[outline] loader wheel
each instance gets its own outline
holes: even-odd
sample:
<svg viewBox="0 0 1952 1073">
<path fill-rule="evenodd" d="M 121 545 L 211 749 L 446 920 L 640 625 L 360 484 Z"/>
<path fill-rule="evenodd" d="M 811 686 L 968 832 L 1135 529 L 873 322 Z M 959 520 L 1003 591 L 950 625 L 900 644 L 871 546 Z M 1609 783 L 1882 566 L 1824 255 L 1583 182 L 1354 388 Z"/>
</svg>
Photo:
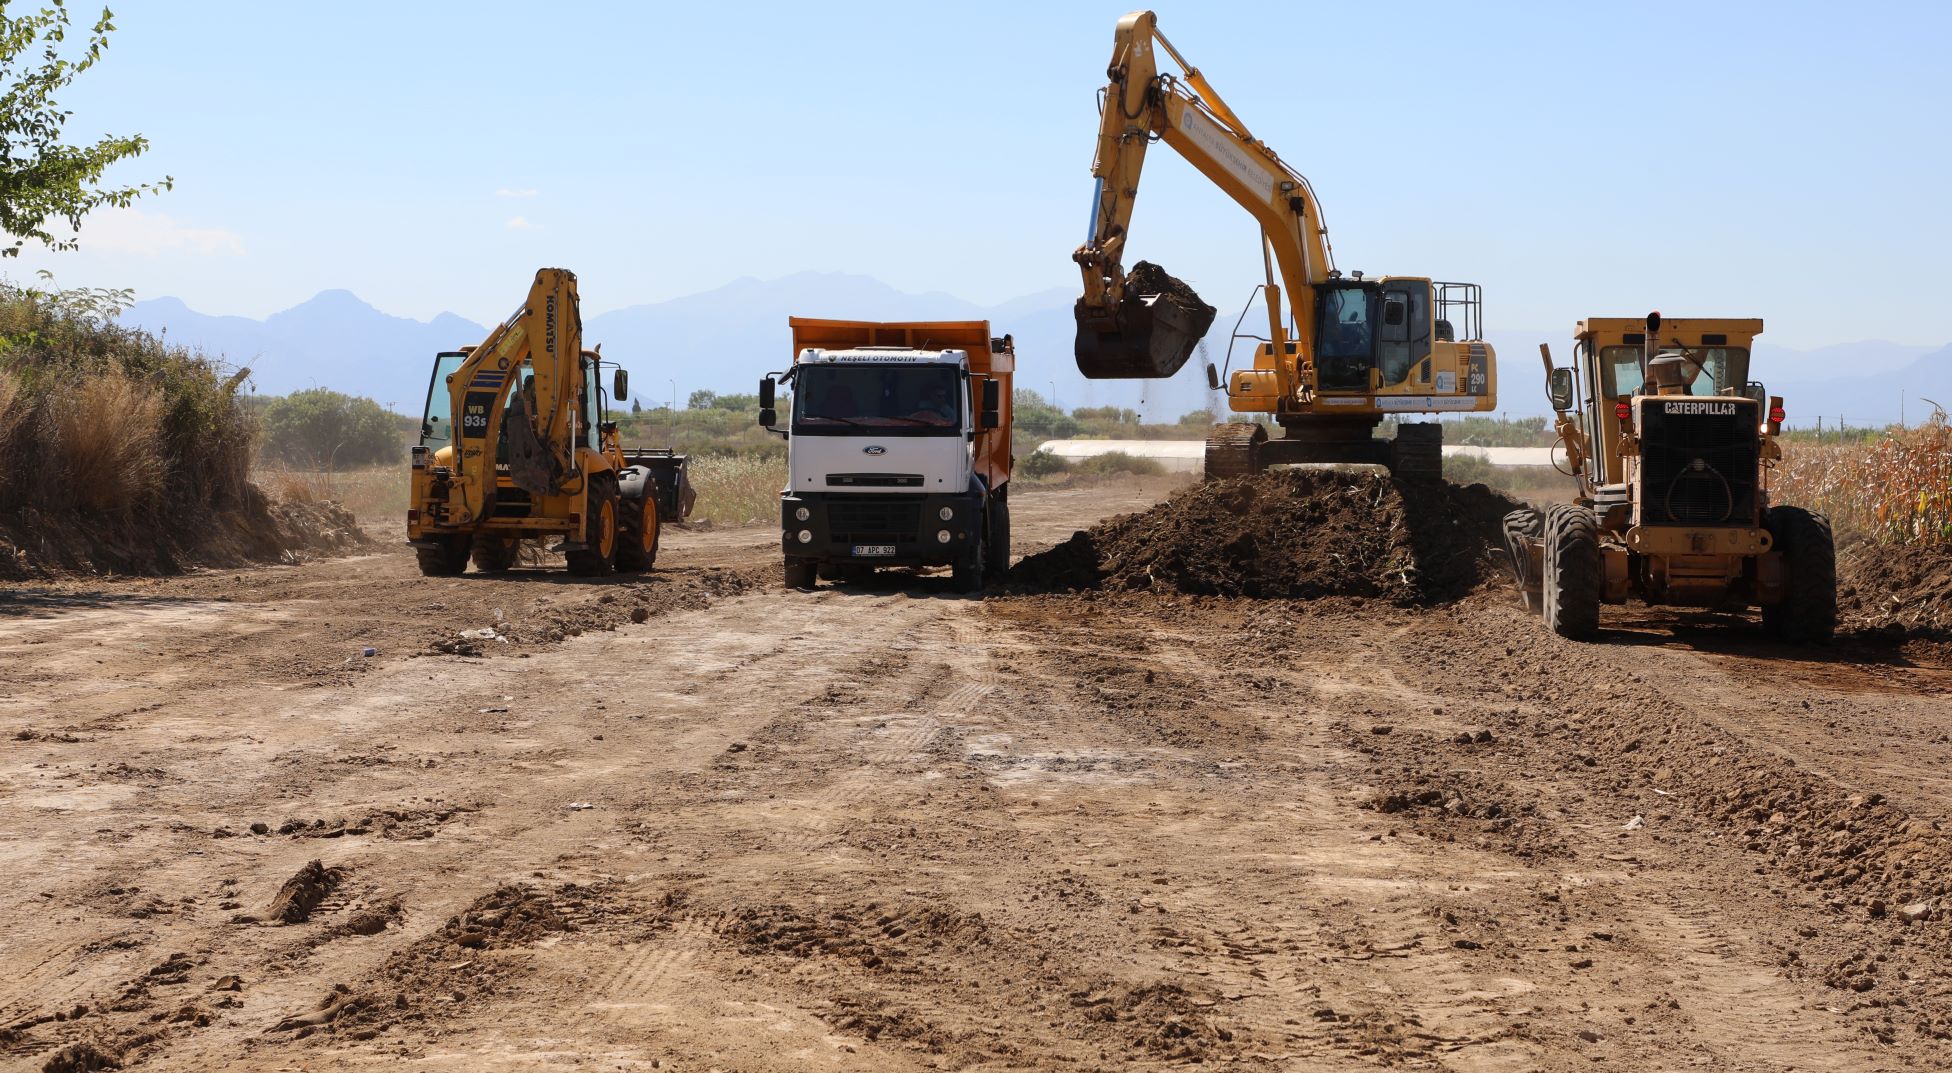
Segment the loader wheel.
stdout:
<svg viewBox="0 0 1952 1073">
<path fill-rule="evenodd" d="M 1599 533 L 1596 519 L 1589 509 L 1575 504 L 1554 504 L 1545 513 L 1543 524 L 1545 546 L 1542 578 L 1543 616 L 1547 626 L 1562 637 L 1584 639 L 1597 632 L 1602 578 Z"/>
<path fill-rule="evenodd" d="M 1783 558 L 1785 591 L 1781 603 L 1763 609 L 1764 628 L 1779 639 L 1792 642 L 1828 642 L 1834 634 L 1837 620 L 1837 590 L 1834 540 L 1830 524 L 1824 516 L 1797 507 L 1779 506 L 1767 510 L 1764 523 Z"/>
<path fill-rule="evenodd" d="M 581 549 L 566 552 L 567 568 L 572 575 L 590 577 L 610 575 L 615 569 L 619 542 L 618 494 L 614 476 L 607 474 L 589 476 L 591 484 L 586 496 L 586 517 Z"/>
<path fill-rule="evenodd" d="M 464 572 L 469 559 L 472 540 L 466 535 L 439 537 L 437 547 L 416 547 L 415 552 L 419 570 L 425 576 L 434 577 L 457 576 Z"/>
<path fill-rule="evenodd" d="M 788 557 L 784 561 L 784 584 L 788 590 L 809 591 L 815 588 L 817 565 L 814 560 Z"/>
<path fill-rule="evenodd" d="M 1001 581 L 1007 574 L 1011 566 L 1010 529 L 1010 517 L 1006 492 L 991 499 L 990 520 L 987 543 L 987 556 L 986 571 L 991 581 Z"/>
<path fill-rule="evenodd" d="M 1388 450 L 1388 470 L 1399 480 L 1425 482 L 1442 480 L 1443 464 L 1442 450 L 1443 426 L 1432 421 L 1398 424 L 1396 435 L 1390 442 Z"/>
<path fill-rule="evenodd" d="M 520 546 L 518 540 L 478 535 L 473 539 L 471 555 L 476 570 L 483 573 L 499 573 L 508 571 L 517 561 Z"/>
<path fill-rule="evenodd" d="M 1261 445 L 1267 441 L 1267 430 L 1257 423 L 1230 422 L 1213 426 L 1206 441 L 1204 457 L 1204 479 L 1210 481 L 1254 474 L 1263 470 Z"/>
<path fill-rule="evenodd" d="M 661 527 L 655 497 L 647 493 L 639 500 L 624 500 L 616 562 L 618 572 L 637 573 L 650 571 L 655 563 L 661 537 Z"/>
<path fill-rule="evenodd" d="M 1542 537 L 1544 525 L 1542 513 L 1534 508 L 1524 507 L 1509 513 L 1503 518 L 1503 529 L 1506 548 L 1524 609 L 1530 613 L 1539 614 L 1542 609 L 1541 579 L 1534 575 L 1531 564 L 1530 545 Z"/>
</svg>

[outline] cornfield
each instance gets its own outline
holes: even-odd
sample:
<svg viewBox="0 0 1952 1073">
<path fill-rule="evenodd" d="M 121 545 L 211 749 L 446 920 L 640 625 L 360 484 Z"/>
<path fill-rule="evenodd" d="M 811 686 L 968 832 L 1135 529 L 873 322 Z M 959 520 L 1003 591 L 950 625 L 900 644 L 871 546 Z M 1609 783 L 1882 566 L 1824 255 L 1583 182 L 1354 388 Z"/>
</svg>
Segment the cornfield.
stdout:
<svg viewBox="0 0 1952 1073">
<path fill-rule="evenodd" d="M 1857 531 L 1882 544 L 1952 544 L 1952 429 L 1942 408 L 1924 426 L 1894 431 L 1870 445 L 1788 444 L 1775 483 L 1777 501 L 1802 505 L 1827 514 L 1839 531 Z"/>
</svg>

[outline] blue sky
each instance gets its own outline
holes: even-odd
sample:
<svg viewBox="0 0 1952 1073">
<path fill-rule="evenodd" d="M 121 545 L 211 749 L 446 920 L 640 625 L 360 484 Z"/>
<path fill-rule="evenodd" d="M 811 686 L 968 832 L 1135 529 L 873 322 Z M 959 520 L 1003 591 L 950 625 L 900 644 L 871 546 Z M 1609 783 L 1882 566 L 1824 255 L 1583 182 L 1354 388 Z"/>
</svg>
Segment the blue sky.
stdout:
<svg viewBox="0 0 1952 1073">
<path fill-rule="evenodd" d="M 988 303 L 1077 282 L 1069 256 L 1085 228 L 1094 112 L 1120 3 L 866 4 L 144 3 L 121 4 L 108 58 L 67 94 L 73 135 L 143 131 L 155 149 L 117 173 L 127 180 L 174 174 L 177 190 L 85 226 L 79 254 L 32 254 L 0 270 L 19 277 L 50 267 L 63 285 L 134 286 L 140 297 L 179 296 L 201 311 L 262 316 L 332 287 L 347 287 L 386 311 L 425 319 L 447 309 L 482 322 L 503 314 L 540 264 L 571 266 L 595 312 L 695 292 L 741 277 L 836 269 Z M 1192 4 L 1159 8 L 1161 26 L 1258 133 L 1315 182 L 1342 268 L 1482 282 L 1492 327 L 1563 331 L 1586 313 L 1763 315 L 1774 343 L 1802 348 L 1873 337 L 1926 345 L 1952 341 L 1948 171 L 1952 171 L 1952 4 L 1696 3 L 1681 4 Z M 1231 316 L 1260 276 L 1251 221 L 1161 146 L 1149 164 L 1130 249 L 1185 276 Z"/>
</svg>

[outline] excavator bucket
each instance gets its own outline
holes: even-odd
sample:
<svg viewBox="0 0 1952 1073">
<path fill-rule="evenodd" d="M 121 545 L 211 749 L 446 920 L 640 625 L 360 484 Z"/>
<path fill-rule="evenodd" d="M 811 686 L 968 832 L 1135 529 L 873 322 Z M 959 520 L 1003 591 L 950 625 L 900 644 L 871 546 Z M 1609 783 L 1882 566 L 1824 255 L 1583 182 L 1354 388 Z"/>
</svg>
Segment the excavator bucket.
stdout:
<svg viewBox="0 0 1952 1073">
<path fill-rule="evenodd" d="M 1155 265 L 1141 261 L 1128 274 L 1126 296 L 1119 304 L 1113 319 L 1079 305 L 1075 311 L 1078 326 L 1073 350 L 1080 373 L 1092 379 L 1162 378 L 1171 376 L 1183 366 L 1213 323 L 1217 310 L 1203 302 L 1192 288 Z"/>
</svg>

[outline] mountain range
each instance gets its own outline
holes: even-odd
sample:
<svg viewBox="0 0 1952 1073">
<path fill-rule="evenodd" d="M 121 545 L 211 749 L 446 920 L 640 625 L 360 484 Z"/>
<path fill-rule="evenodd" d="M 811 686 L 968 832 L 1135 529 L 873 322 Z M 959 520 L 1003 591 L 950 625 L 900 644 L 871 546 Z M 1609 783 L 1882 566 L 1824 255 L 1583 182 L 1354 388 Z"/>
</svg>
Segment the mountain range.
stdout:
<svg viewBox="0 0 1952 1073">
<path fill-rule="evenodd" d="M 603 344 L 604 355 L 630 369 L 637 398 L 647 408 L 684 401 L 692 391 L 749 392 L 760 377 L 789 363 L 786 320 L 789 315 L 890 320 L 988 319 L 995 331 L 1014 334 L 1019 360 L 1017 386 L 1052 396 L 1066 409 L 1090 405 L 1132 407 L 1163 421 L 1213 404 L 1199 359 L 1164 381 L 1089 381 L 1077 374 L 1070 355 L 1073 324 L 1071 292 L 1051 289 L 987 307 L 942 293 L 910 294 L 865 275 L 805 272 L 770 280 L 744 278 L 701 293 L 585 316 L 585 345 Z M 276 395 L 316 386 L 366 396 L 399 411 L 418 413 L 425 399 L 433 354 L 482 340 L 488 328 L 447 312 L 425 322 L 386 314 L 346 290 L 330 290 L 262 320 L 200 313 L 171 297 L 136 302 L 123 315 L 123 321 L 237 366 L 249 366 L 257 392 Z M 1817 413 L 1855 425 L 1919 419 L 1929 412 L 1921 397 L 1952 405 L 1952 348 L 1868 341 L 1800 351 L 1759 340 L 1751 373 L 1786 398 L 1793 426 L 1812 424 Z M 1486 334 L 1503 359 L 1503 412 L 1515 416 L 1545 412 L 1542 378 L 1533 359 L 1540 341 L 1549 341 L 1561 362 L 1569 357 L 1568 327 L 1554 331 L 1494 330 Z M 1217 364 L 1223 359 L 1232 325 L 1224 316 L 1207 338 L 1207 352 Z"/>
</svg>

